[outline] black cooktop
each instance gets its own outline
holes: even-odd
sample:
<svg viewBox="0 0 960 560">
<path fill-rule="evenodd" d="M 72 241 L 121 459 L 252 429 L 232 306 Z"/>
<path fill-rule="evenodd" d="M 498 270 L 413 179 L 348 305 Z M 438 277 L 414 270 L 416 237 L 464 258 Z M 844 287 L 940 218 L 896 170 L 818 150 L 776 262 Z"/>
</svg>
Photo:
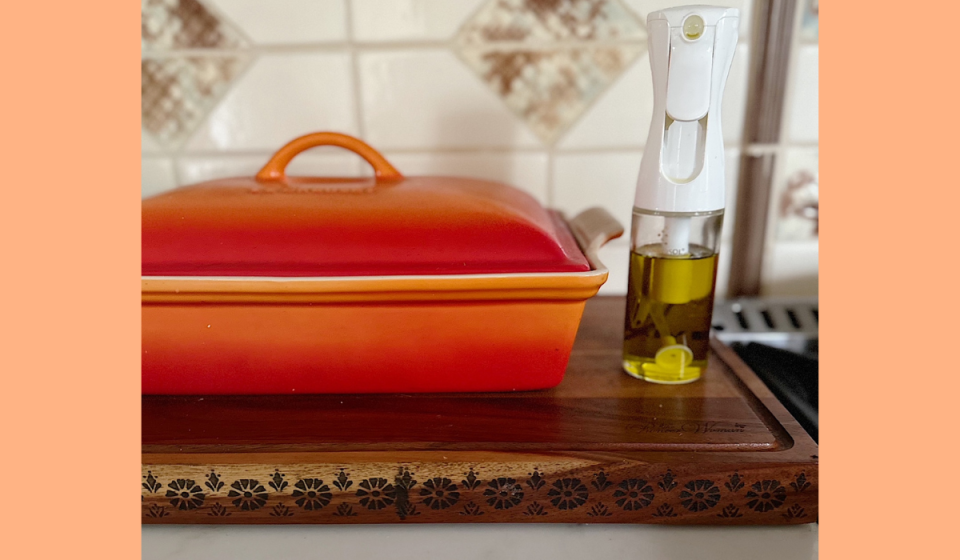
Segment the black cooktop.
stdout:
<svg viewBox="0 0 960 560">
<path fill-rule="evenodd" d="M 812 341 L 805 352 L 799 353 L 754 342 L 742 343 L 736 342 L 729 344 L 762 380 L 811 436 L 814 440 L 818 442 L 818 362 L 817 341 Z"/>
</svg>

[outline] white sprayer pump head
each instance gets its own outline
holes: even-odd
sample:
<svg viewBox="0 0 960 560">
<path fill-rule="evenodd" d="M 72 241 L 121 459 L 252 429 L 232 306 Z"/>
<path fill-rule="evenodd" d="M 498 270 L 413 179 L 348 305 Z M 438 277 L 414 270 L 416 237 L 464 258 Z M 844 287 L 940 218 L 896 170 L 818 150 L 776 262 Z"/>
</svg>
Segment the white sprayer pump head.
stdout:
<svg viewBox="0 0 960 560">
<path fill-rule="evenodd" d="M 724 156 L 720 112 L 723 91 L 738 39 L 739 9 L 707 6 L 685 6 L 653 12 L 647 18 L 649 49 L 654 88 L 654 113 L 638 179 L 635 207 L 660 212 L 708 212 L 723 209 L 725 194 Z"/>
</svg>

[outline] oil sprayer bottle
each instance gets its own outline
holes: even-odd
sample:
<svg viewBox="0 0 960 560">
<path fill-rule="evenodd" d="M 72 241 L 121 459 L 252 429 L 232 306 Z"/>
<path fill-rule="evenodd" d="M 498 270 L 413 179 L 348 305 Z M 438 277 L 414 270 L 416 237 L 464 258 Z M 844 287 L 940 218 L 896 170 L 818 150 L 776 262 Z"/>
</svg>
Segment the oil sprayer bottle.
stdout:
<svg viewBox="0 0 960 560">
<path fill-rule="evenodd" d="M 706 365 L 717 265 L 717 253 L 724 209 L 725 188 L 724 153 L 720 123 L 721 98 L 738 39 L 739 10 L 706 6 L 686 6 L 657 11 L 648 15 L 649 48 L 654 87 L 654 112 L 639 175 L 632 220 L 631 249 L 622 365 L 627 374 L 653 382 L 670 384 L 687 383 L 698 379 Z"/>
</svg>

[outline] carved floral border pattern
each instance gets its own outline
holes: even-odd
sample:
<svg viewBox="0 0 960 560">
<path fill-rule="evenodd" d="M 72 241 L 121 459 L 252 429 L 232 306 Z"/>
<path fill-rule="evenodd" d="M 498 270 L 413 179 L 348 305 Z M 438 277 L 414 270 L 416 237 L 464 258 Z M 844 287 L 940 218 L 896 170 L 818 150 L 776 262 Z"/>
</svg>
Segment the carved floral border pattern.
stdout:
<svg viewBox="0 0 960 560">
<path fill-rule="evenodd" d="M 407 466 L 398 466 L 391 475 L 354 477 L 346 467 L 314 476 L 292 479 L 278 469 L 261 477 L 226 480 L 214 467 L 200 480 L 187 478 L 159 479 L 148 466 L 142 478 L 143 522 L 198 522 L 197 516 L 204 516 L 203 522 L 218 522 L 212 518 L 262 517 L 283 518 L 310 516 L 312 522 L 363 522 L 364 518 L 384 522 L 383 513 L 390 513 L 400 522 L 428 512 L 447 516 L 458 522 L 490 514 L 510 514 L 511 520 L 538 520 L 574 511 L 598 522 L 627 514 L 636 519 L 638 511 L 653 522 L 671 522 L 695 515 L 705 523 L 707 517 L 733 522 L 745 516 L 767 523 L 807 523 L 816 521 L 816 511 L 809 511 L 811 500 L 816 504 L 816 491 L 804 470 L 787 479 L 743 477 L 739 472 L 720 478 L 703 476 L 679 477 L 669 468 L 646 478 L 613 479 L 603 470 L 581 477 L 548 477 L 537 467 L 524 477 L 481 475 L 481 469 L 445 476 L 420 477 Z"/>
</svg>

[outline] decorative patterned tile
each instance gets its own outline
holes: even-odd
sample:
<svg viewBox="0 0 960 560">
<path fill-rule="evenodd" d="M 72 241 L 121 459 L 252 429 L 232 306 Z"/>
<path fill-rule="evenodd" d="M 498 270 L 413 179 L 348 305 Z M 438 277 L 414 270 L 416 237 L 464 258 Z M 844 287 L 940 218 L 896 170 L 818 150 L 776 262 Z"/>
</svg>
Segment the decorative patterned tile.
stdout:
<svg viewBox="0 0 960 560">
<path fill-rule="evenodd" d="M 573 126 L 562 135 L 556 144 L 560 149 L 607 148 L 614 148 L 626 146 L 643 146 L 647 140 L 653 109 L 653 88 L 649 57 L 645 54 L 636 59 L 594 103 L 584 113 Z"/>
<path fill-rule="evenodd" d="M 550 144 L 585 111 L 588 107 L 645 48 L 641 45 L 619 45 L 606 47 L 567 48 L 554 50 L 462 50 L 461 55 L 468 64 L 504 101 L 508 107 L 524 120 L 543 142 Z"/>
<path fill-rule="evenodd" d="M 645 50 L 646 33 L 641 21 L 618 0 L 489 0 L 462 28 L 456 40 L 461 58 L 506 104 L 514 113 L 524 120 L 544 143 L 552 144 L 562 132 L 574 123 L 591 103 Z M 610 44 L 583 45 L 584 41 L 602 41 Z"/>
<path fill-rule="evenodd" d="M 775 188 L 775 200 L 776 238 L 781 241 L 818 240 L 818 213 L 819 199 L 818 186 L 819 180 L 818 163 L 818 150 L 814 148 L 810 149 L 796 148 L 787 150 L 785 157 L 781 178 Z"/>
<path fill-rule="evenodd" d="M 141 0 L 142 12 L 142 49 L 150 50 L 213 48 L 222 49 L 242 47 L 246 44 L 245 38 L 236 30 L 197 0 Z"/>
<path fill-rule="evenodd" d="M 147 59 L 141 61 L 141 113 L 142 127 L 163 146 L 172 147 L 180 145 L 224 94 L 235 77 L 242 71 L 248 60 L 244 57 L 212 57 L 199 57 Z"/>
<path fill-rule="evenodd" d="M 519 43 L 628 39 L 642 41 L 646 38 L 644 25 L 640 19 L 618 0 L 489 0 L 462 28 L 457 40 L 460 45 L 466 47 L 484 47 L 501 42 Z"/>
<path fill-rule="evenodd" d="M 528 192 L 542 203 L 547 203 L 548 183 L 548 158 L 546 152 L 462 153 L 411 153 L 393 154 L 385 152 L 387 159 L 406 175 L 439 175 L 472 177 L 505 183 Z"/>
<path fill-rule="evenodd" d="M 291 139 L 307 133 L 325 130 L 356 135 L 355 101 L 349 55 L 344 52 L 299 52 L 261 55 L 228 92 L 188 142 L 186 147 L 188 151 L 225 151 L 238 150 L 271 152 L 278 149 Z"/>
<path fill-rule="evenodd" d="M 787 116 L 789 125 L 789 139 L 795 142 L 818 142 L 819 111 L 818 106 L 819 80 L 819 50 L 817 45 L 801 45 L 794 60 L 795 66 L 792 70 L 792 91 L 790 95 L 790 103 L 789 112 Z"/>
<path fill-rule="evenodd" d="M 477 148 L 535 146 L 541 144 L 524 124 L 447 49 L 421 49 L 411 50 L 381 50 L 362 52 L 358 57 L 365 137 L 373 146 L 386 151 L 398 149 L 428 150 L 440 148 Z"/>
<path fill-rule="evenodd" d="M 204 0 L 225 18 L 234 23 L 256 44 L 291 44 L 342 41 L 346 39 L 346 21 L 345 4 L 348 0 L 271 0 L 267 3 L 263 0 Z"/>
<path fill-rule="evenodd" d="M 445 40 L 451 38 L 466 18 L 485 0 L 351 0 L 353 39 L 366 42 L 403 41 L 428 41 Z"/>
</svg>

